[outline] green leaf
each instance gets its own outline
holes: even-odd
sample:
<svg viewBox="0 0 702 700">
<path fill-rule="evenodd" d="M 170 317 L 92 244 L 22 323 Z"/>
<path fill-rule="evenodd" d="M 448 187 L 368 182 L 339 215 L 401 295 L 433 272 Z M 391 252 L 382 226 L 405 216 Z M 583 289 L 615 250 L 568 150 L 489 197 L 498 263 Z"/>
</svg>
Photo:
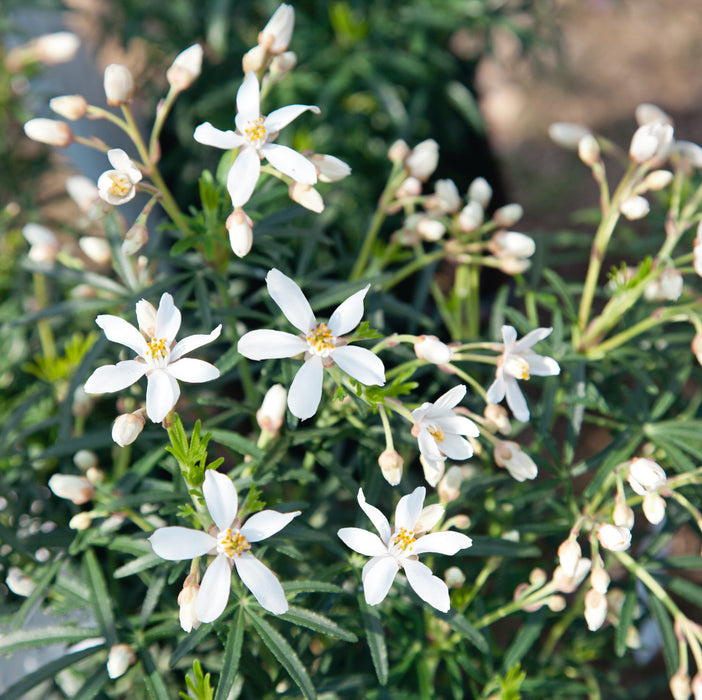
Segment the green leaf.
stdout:
<svg viewBox="0 0 702 700">
<path fill-rule="evenodd" d="M 127 577 L 156 566 L 164 560 L 152 553 L 139 557 L 119 567 L 114 571 L 113 576 L 116 579 Z"/>
<path fill-rule="evenodd" d="M 110 681 L 105 665 L 100 665 L 85 681 L 76 694 L 71 696 L 71 700 L 92 700 L 99 696 L 99 691 Z"/>
<path fill-rule="evenodd" d="M 317 696 L 311 680 L 302 662 L 289 644 L 267 621 L 251 610 L 247 608 L 246 613 L 261 639 L 275 657 L 279 661 L 308 700 L 315 700 Z"/>
<path fill-rule="evenodd" d="M 366 635 L 366 641 L 369 647 L 373 663 L 379 683 L 383 686 L 387 684 L 389 671 L 388 666 L 388 656 L 385 635 L 377 608 L 368 605 L 365 600 L 363 594 L 359 594 L 358 599 L 359 606 Z"/>
<path fill-rule="evenodd" d="M 230 628 L 221 664 L 222 671 L 217 685 L 214 700 L 225 700 L 228 698 L 235 681 L 240 661 L 244 629 L 244 617 L 243 608 L 239 607 L 234 620 Z"/>
<path fill-rule="evenodd" d="M 49 627 L 20 630 L 0 635 L 0 654 L 9 655 L 22 648 L 29 648 L 61 643 L 71 644 L 92 638 L 97 638 L 101 636 L 101 630 L 97 628 L 75 627 L 65 625 L 56 627 Z"/>
<path fill-rule="evenodd" d="M 106 640 L 106 645 L 110 647 L 117 643 L 117 637 L 114 617 L 111 605 L 111 601 L 103 574 L 94 552 L 92 549 L 87 549 L 84 558 L 84 563 L 90 595 L 91 605 L 102 634 Z"/>
<path fill-rule="evenodd" d="M 146 687 L 149 700 L 172 700 L 163 677 L 157 668 L 150 654 L 146 648 L 142 647 L 139 652 L 144 670 L 143 680 Z"/>
<path fill-rule="evenodd" d="M 250 456 L 255 459 L 260 460 L 265 456 L 265 452 L 255 445 L 255 443 L 242 436 L 241 434 L 221 429 L 212 429 L 210 435 L 212 440 L 244 456 Z"/>
<path fill-rule="evenodd" d="M 615 639 L 615 653 L 620 658 L 624 656 L 627 647 L 626 643 L 627 635 L 633 621 L 637 599 L 636 592 L 632 589 L 627 592 L 620 614 L 619 622 L 616 628 Z"/>
<path fill-rule="evenodd" d="M 175 649 L 169 659 L 168 663 L 169 667 L 173 667 L 177 665 L 179 661 L 200 644 L 213 630 L 212 625 L 201 625 L 199 628 L 189 633 L 185 638 Z"/>
<path fill-rule="evenodd" d="M 678 668 L 679 658 L 678 645 L 671 619 L 667 610 L 661 601 L 654 594 L 649 594 L 649 604 L 650 610 L 657 623 L 661 636 L 665 662 L 668 676 L 672 676 Z"/>
<path fill-rule="evenodd" d="M 316 612 L 306 609 L 291 606 L 287 612 L 280 616 L 284 620 L 322 633 L 340 639 L 351 642 L 357 642 L 357 637 L 353 634 L 328 618 Z"/>
<path fill-rule="evenodd" d="M 699 585 L 688 580 L 679 577 L 677 578 L 672 578 L 667 581 L 667 586 L 669 590 L 697 606 L 702 608 L 702 589 Z"/>
<path fill-rule="evenodd" d="M 478 650 L 485 654 L 488 654 L 489 648 L 487 641 L 479 631 L 473 626 L 468 621 L 464 616 L 455 609 L 451 609 L 446 613 L 437 612 L 432 609 L 433 614 L 439 619 L 444 621 L 452 628 L 473 644 Z"/>
<path fill-rule="evenodd" d="M 283 583 L 282 586 L 287 596 L 294 595 L 298 593 L 314 592 L 337 593 L 342 593 L 343 589 L 335 584 L 319 581 L 291 581 Z"/>
<path fill-rule="evenodd" d="M 538 639 L 547 620 L 545 616 L 536 614 L 531 614 L 527 619 L 526 623 L 520 627 L 505 654 L 503 665 L 503 670 L 506 673 L 517 667 L 520 662 Z"/>
<path fill-rule="evenodd" d="M 59 556 L 54 561 L 47 569 L 36 583 L 34 588 L 31 593 L 22 604 L 18 612 L 13 615 L 11 629 L 16 630 L 22 627 L 28 615 L 35 607 L 39 599 L 43 597 L 46 590 L 56 574 L 63 562 L 63 558 Z"/>
</svg>

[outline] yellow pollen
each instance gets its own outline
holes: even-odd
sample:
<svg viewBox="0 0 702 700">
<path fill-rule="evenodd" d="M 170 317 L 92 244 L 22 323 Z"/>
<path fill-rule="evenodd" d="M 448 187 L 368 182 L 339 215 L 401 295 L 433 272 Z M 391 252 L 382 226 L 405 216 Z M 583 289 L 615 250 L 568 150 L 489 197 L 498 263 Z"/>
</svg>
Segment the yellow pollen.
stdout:
<svg viewBox="0 0 702 700">
<path fill-rule="evenodd" d="M 256 121 L 250 122 L 244 131 L 247 139 L 252 142 L 260 142 L 266 139 L 266 130 L 263 124 L 263 117 L 259 117 Z"/>
<path fill-rule="evenodd" d="M 398 533 L 394 535 L 393 539 L 393 543 L 400 546 L 404 550 L 411 549 L 413 544 L 416 540 L 412 532 L 408 532 L 403 526 Z"/>
<path fill-rule="evenodd" d="M 307 342 L 318 352 L 322 352 L 334 348 L 333 335 L 331 331 L 325 323 L 321 323 L 311 331 L 310 331 L 306 337 Z"/>
<path fill-rule="evenodd" d="M 153 359 L 161 358 L 165 357 L 168 351 L 167 348 L 167 340 L 164 338 L 154 338 L 148 342 L 148 351 Z"/>
<path fill-rule="evenodd" d="M 132 183 L 126 175 L 122 173 L 117 172 L 115 173 L 110 173 L 109 176 L 112 183 L 110 191 L 115 197 L 125 197 L 130 191 L 132 187 Z"/>
<path fill-rule="evenodd" d="M 427 430 L 432 437 L 433 437 L 435 441 L 440 443 L 444 441 L 445 437 L 444 431 L 438 426 L 430 426 Z"/>
<path fill-rule="evenodd" d="M 239 532 L 233 533 L 232 528 L 220 532 L 218 536 L 218 551 L 230 558 L 232 558 L 250 550 L 251 546 L 243 535 Z"/>
</svg>

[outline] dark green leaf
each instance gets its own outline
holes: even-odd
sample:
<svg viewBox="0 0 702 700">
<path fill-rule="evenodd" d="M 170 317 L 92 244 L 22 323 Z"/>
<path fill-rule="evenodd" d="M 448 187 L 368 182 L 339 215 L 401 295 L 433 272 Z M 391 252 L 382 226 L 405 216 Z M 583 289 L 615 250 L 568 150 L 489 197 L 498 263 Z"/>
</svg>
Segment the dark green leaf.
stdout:
<svg viewBox="0 0 702 700">
<path fill-rule="evenodd" d="M 351 642 L 357 642 L 357 637 L 353 634 L 328 618 L 316 612 L 301 608 L 291 606 L 287 612 L 279 617 L 290 622 L 322 633 L 334 637 Z"/>
<path fill-rule="evenodd" d="M 222 669 L 219 680 L 217 684 L 214 700 L 225 700 L 228 698 L 235 681 L 240 661 L 244 629 L 244 617 L 243 608 L 239 607 L 230 628 L 221 664 Z"/>
<path fill-rule="evenodd" d="M 366 634 L 366 640 L 370 650 L 371 656 L 378 680 L 381 685 L 386 685 L 388 680 L 388 656 L 385 636 L 379 613 L 376 607 L 368 606 L 362 593 L 358 597 L 358 601 L 364 627 Z"/>
<path fill-rule="evenodd" d="M 106 640 L 106 644 L 109 648 L 117 642 L 117 637 L 114 617 L 111 605 L 111 600 L 102 571 L 93 550 L 88 548 L 84 557 L 84 564 L 87 577 L 87 581 L 90 591 L 90 599 L 92 608 L 101 631 Z"/>
</svg>

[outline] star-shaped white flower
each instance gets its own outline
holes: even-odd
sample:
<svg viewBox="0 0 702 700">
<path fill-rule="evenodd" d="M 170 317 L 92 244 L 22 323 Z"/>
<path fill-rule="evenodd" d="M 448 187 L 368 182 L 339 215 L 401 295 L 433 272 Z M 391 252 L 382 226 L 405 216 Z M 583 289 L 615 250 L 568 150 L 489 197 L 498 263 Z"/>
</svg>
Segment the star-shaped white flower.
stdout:
<svg viewBox="0 0 702 700">
<path fill-rule="evenodd" d="M 101 367 L 95 370 L 84 385 L 85 392 L 89 394 L 99 394 L 119 391 L 131 385 L 143 376 L 147 375 L 146 413 L 153 422 L 161 422 L 176 404 L 180 394 L 178 380 L 193 383 L 200 383 L 219 378 L 220 372 L 215 366 L 205 361 L 182 357 L 188 353 L 218 338 L 221 331 L 221 324 L 209 334 L 200 334 L 189 336 L 176 343 L 174 339 L 181 325 L 181 313 L 175 306 L 171 294 L 163 293 L 156 315 L 153 337 L 146 338 L 138 329 L 120 317 L 109 315 L 99 315 L 95 321 L 103 330 L 107 339 L 124 345 L 137 354 L 136 358 Z"/>
<path fill-rule="evenodd" d="M 131 200 L 136 195 L 136 185 L 142 178 L 142 173 L 122 149 L 112 149 L 107 152 L 108 159 L 114 169 L 102 173 L 98 179 L 97 184 L 99 196 L 105 201 L 112 205 L 121 205 Z"/>
<path fill-rule="evenodd" d="M 301 512 L 280 513 L 274 510 L 263 510 L 253 515 L 242 525 L 237 517 L 238 497 L 233 483 L 229 477 L 214 470 L 206 470 L 202 493 L 215 526 L 208 532 L 175 526 L 158 529 L 148 538 L 154 551 L 161 558 L 176 561 L 210 555 L 216 557 L 209 565 L 202 580 L 195 603 L 195 613 L 200 622 L 212 622 L 224 611 L 230 594 L 232 566 L 236 568 L 238 575 L 262 607 L 278 616 L 289 609 L 281 584 L 275 574 L 250 553 L 252 543 L 261 541 L 277 533 Z"/>
<path fill-rule="evenodd" d="M 476 424 L 466 417 L 457 415 L 453 409 L 462 399 L 467 391 L 465 385 L 458 385 L 444 394 L 433 403 L 427 401 L 411 413 L 415 423 L 412 429 L 412 435 L 418 439 L 420 452 L 425 462 L 439 471 L 442 462 L 449 458 L 455 460 L 466 460 L 474 454 L 471 444 L 461 435 L 476 437 L 480 434 Z"/>
<path fill-rule="evenodd" d="M 266 278 L 269 293 L 290 323 L 301 331 L 300 335 L 274 330 L 261 329 L 248 332 L 239 340 L 238 349 L 241 354 L 250 359 L 257 360 L 292 357 L 304 353 L 305 361 L 295 376 L 289 391 L 287 401 L 290 411 L 301 420 L 308 418 L 315 414 L 321 398 L 324 368 L 336 364 L 350 376 L 365 385 L 383 385 L 385 381 L 384 366 L 380 359 L 368 349 L 348 345 L 342 335 L 351 332 L 360 322 L 363 312 L 363 300 L 370 286 L 368 285 L 348 298 L 335 310 L 327 323 L 318 323 L 310 305 L 300 288 L 294 281 L 276 269 L 271 269 Z"/>
<path fill-rule="evenodd" d="M 443 516 L 443 507 L 431 506 L 423 510 L 423 504 L 426 492 L 424 487 L 418 487 L 409 495 L 402 497 L 396 507 L 394 528 L 390 527 L 389 523 L 380 510 L 366 502 L 362 489 L 357 494 L 358 503 L 378 531 L 379 535 L 359 528 L 343 528 L 338 531 L 338 536 L 348 547 L 361 554 L 372 557 L 363 567 L 362 578 L 365 598 L 368 605 L 376 605 L 385 598 L 399 569 L 403 569 L 410 585 L 420 598 L 442 612 L 447 612 L 450 607 L 448 586 L 432 573 L 428 567 L 418 561 L 418 555 L 424 553 L 437 553 L 451 555 L 472 545 L 472 539 L 456 531 L 447 531 L 425 534 Z"/>
<path fill-rule="evenodd" d="M 241 149 L 228 174 L 227 187 L 234 207 L 242 207 L 250 198 L 260 175 L 261 161 L 264 157 L 275 168 L 295 181 L 305 185 L 314 185 L 317 181 L 317 170 L 312 162 L 289 147 L 273 143 L 280 130 L 306 111 L 320 112 L 319 108 L 312 105 L 291 105 L 275 110 L 265 117 L 260 114 L 260 100 L 259 83 L 255 73 L 249 72 L 237 93 L 237 114 L 235 118 L 236 131 L 222 131 L 205 122 L 196 128 L 193 138 L 200 143 L 227 150 L 235 148 Z"/>
<path fill-rule="evenodd" d="M 517 341 L 517 333 L 514 327 L 505 325 L 502 329 L 504 349 L 497 361 L 496 378 L 487 391 L 487 403 L 498 404 L 506 397 L 508 405 L 517 419 L 522 422 L 528 422 L 530 415 L 526 400 L 519 387 L 518 380 L 528 380 L 532 374 L 536 376 L 551 376 L 560 374 L 560 367 L 553 358 L 539 355 L 531 350 L 532 346 L 550 335 L 553 328 L 538 328 L 529 332 L 525 337 Z"/>
</svg>

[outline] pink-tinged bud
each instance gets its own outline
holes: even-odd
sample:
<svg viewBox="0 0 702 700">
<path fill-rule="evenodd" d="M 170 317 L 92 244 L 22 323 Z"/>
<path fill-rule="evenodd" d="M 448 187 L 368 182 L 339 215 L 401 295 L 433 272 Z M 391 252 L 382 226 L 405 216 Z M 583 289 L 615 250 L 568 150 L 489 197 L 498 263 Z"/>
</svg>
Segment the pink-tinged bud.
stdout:
<svg viewBox="0 0 702 700">
<path fill-rule="evenodd" d="M 316 189 L 309 185 L 305 185 L 295 182 L 289 186 L 289 195 L 291 199 L 307 209 L 320 214 L 324 209 L 324 203 L 322 197 Z"/>
<path fill-rule="evenodd" d="M 605 621 L 608 609 L 606 596 L 593 588 L 587 591 L 584 601 L 585 605 L 584 615 L 589 631 L 597 631 Z"/>
<path fill-rule="evenodd" d="M 441 239 L 445 233 L 446 229 L 443 223 L 439 221 L 423 215 L 417 223 L 416 229 L 422 239 L 428 242 L 435 242 Z"/>
<path fill-rule="evenodd" d="M 76 417 L 87 417 L 92 411 L 95 402 L 94 398 L 86 393 L 80 384 L 74 391 L 72 403 L 72 414 Z"/>
<path fill-rule="evenodd" d="M 78 513 L 71 518 L 69 522 L 69 528 L 80 531 L 88 529 L 90 527 L 95 516 L 92 512 L 83 511 L 83 512 Z"/>
<path fill-rule="evenodd" d="M 673 144 L 673 126 L 669 123 L 659 120 L 646 123 L 639 127 L 632 138 L 629 151 L 630 158 L 637 163 L 642 163 L 657 159 L 664 159 L 669 153 Z"/>
<path fill-rule="evenodd" d="M 532 586 L 539 587 L 543 586 L 547 582 L 548 578 L 546 572 L 542 569 L 538 567 L 532 569 L 529 575 L 529 582 Z"/>
<path fill-rule="evenodd" d="M 156 317 L 157 311 L 155 307 L 149 301 L 142 299 L 136 303 L 136 313 L 139 329 L 144 336 L 149 340 L 153 338 L 155 334 Z"/>
<path fill-rule="evenodd" d="M 258 44 L 246 52 L 242 58 L 242 69 L 245 75 L 247 75 L 251 72 L 257 73 L 263 69 L 269 56 L 264 48 Z"/>
<path fill-rule="evenodd" d="M 23 597 L 29 597 L 35 589 L 36 585 L 30 577 L 25 575 L 18 567 L 13 566 L 9 568 L 5 581 L 8 588 L 16 595 Z"/>
<path fill-rule="evenodd" d="M 444 504 L 457 500 L 460 495 L 460 489 L 462 481 L 462 471 L 460 467 L 452 466 L 447 470 L 445 474 L 439 482 L 437 486 L 437 492 L 441 503 Z"/>
<path fill-rule="evenodd" d="M 461 570 L 455 566 L 447 568 L 444 575 L 444 580 L 449 588 L 461 588 L 465 582 L 465 576 Z"/>
<path fill-rule="evenodd" d="M 260 407 L 256 414 L 257 422 L 261 430 L 276 434 L 282 426 L 286 412 L 287 404 L 287 390 L 281 384 L 275 384 L 268 389 Z"/>
<path fill-rule="evenodd" d="M 672 119 L 668 114 L 655 104 L 649 103 L 640 103 L 635 110 L 635 119 L 639 127 L 648 123 L 657 121 L 666 122 L 672 124 Z"/>
<path fill-rule="evenodd" d="M 454 181 L 446 178 L 435 182 L 435 193 L 426 198 L 425 209 L 433 215 L 438 216 L 445 214 L 451 214 L 456 212 L 461 208 L 462 200 Z"/>
<path fill-rule="evenodd" d="M 591 133 L 589 129 L 579 124 L 567 122 L 555 122 L 550 125 L 548 129 L 549 136 L 553 142 L 562 147 L 571 150 L 577 150 L 580 142 L 582 138 Z"/>
<path fill-rule="evenodd" d="M 553 574 L 553 581 L 557 589 L 561 592 L 567 594 L 574 592 L 580 585 L 589 572 L 591 567 L 591 560 L 583 557 L 578 561 L 574 576 L 568 576 L 563 570 L 561 566 L 556 567 Z"/>
<path fill-rule="evenodd" d="M 673 700 L 687 700 L 690 698 L 692 691 L 689 674 L 685 669 L 681 668 L 670 678 L 669 685 Z"/>
<path fill-rule="evenodd" d="M 561 595 L 553 595 L 546 598 L 546 603 L 549 609 L 553 612 L 560 612 L 564 610 L 566 606 L 566 602 L 565 598 Z"/>
<path fill-rule="evenodd" d="M 417 357 L 424 361 L 439 365 L 444 365 L 450 362 L 452 355 L 452 351 L 450 347 L 441 341 L 436 336 L 430 335 L 422 335 L 417 337 L 414 343 L 414 350 Z"/>
<path fill-rule="evenodd" d="M 108 676 L 112 679 L 120 678 L 136 660 L 136 656 L 131 646 L 125 643 L 113 645 L 110 649 L 106 666 L 107 666 Z"/>
<path fill-rule="evenodd" d="M 650 206 L 647 200 L 643 197 L 639 195 L 635 195 L 627 198 L 621 203 L 619 208 L 621 213 L 629 220 L 637 220 L 646 216 L 650 210 Z"/>
<path fill-rule="evenodd" d="M 574 578 L 578 563 L 582 556 L 581 548 L 576 539 L 569 538 L 562 542 L 558 549 L 558 555 L 561 568 L 564 574 L 569 577 Z"/>
<path fill-rule="evenodd" d="M 639 495 L 644 495 L 655 492 L 665 485 L 667 479 L 665 471 L 658 464 L 652 460 L 647 458 L 633 458 L 630 463 L 626 478 L 634 491 Z"/>
<path fill-rule="evenodd" d="M 647 190 L 656 191 L 660 191 L 669 185 L 672 181 L 674 177 L 673 173 L 667 170 L 656 170 L 647 174 L 644 180 L 644 185 Z"/>
<path fill-rule="evenodd" d="M 103 482 L 105 478 L 104 472 L 100 469 L 96 467 L 90 467 L 86 472 L 86 477 L 91 484 L 95 485 Z"/>
<path fill-rule="evenodd" d="M 65 119 L 72 121 L 82 118 L 85 115 L 88 103 L 82 95 L 65 95 L 52 98 L 49 102 L 50 108 L 57 114 Z"/>
<path fill-rule="evenodd" d="M 99 463 L 97 455 L 93 450 L 81 449 L 76 452 L 73 457 L 73 461 L 76 467 L 86 473 L 89 469 L 98 467 Z"/>
<path fill-rule="evenodd" d="M 493 221 L 498 227 L 505 228 L 511 227 L 521 219 L 523 215 L 523 207 L 517 203 L 511 203 L 497 209 L 493 216 Z"/>
<path fill-rule="evenodd" d="M 515 589 L 513 595 L 513 600 L 517 602 L 524 598 L 526 593 L 529 588 L 529 584 L 525 583 L 520 583 Z M 543 607 L 545 601 L 542 600 L 528 604 L 522 604 L 522 610 L 526 612 L 534 612 Z"/>
<path fill-rule="evenodd" d="M 484 219 L 484 210 L 478 201 L 471 200 L 463 208 L 457 216 L 457 224 L 461 232 L 466 233 L 472 232 L 479 228 L 483 223 Z"/>
<path fill-rule="evenodd" d="M 385 450 L 380 455 L 378 459 L 378 463 L 381 469 L 382 474 L 388 483 L 393 486 L 399 484 L 402 476 L 404 461 L 396 450 Z"/>
<path fill-rule="evenodd" d="M 24 130 L 26 135 L 32 140 L 54 146 L 61 147 L 66 147 L 73 141 L 73 133 L 69 125 L 64 122 L 45 118 L 36 118 L 30 120 L 24 124 Z"/>
<path fill-rule="evenodd" d="M 443 475 L 445 470 L 445 461 L 431 460 L 426 458 L 420 454 L 420 464 L 422 465 L 424 476 L 430 486 L 435 487 Z"/>
<path fill-rule="evenodd" d="M 654 492 L 643 495 L 642 506 L 645 518 L 653 525 L 657 525 L 662 522 L 665 517 L 666 509 L 666 500 L 659 494 Z"/>
<path fill-rule="evenodd" d="M 278 55 L 276 55 L 271 62 L 269 69 L 272 79 L 277 81 L 294 69 L 297 64 L 297 54 L 293 51 L 286 51 Z"/>
<path fill-rule="evenodd" d="M 99 198 L 98 189 L 96 185 L 91 179 L 81 175 L 74 175 L 66 179 L 66 191 L 82 212 L 89 213 Z"/>
<path fill-rule="evenodd" d="M 81 505 L 89 501 L 93 498 L 95 491 L 94 487 L 86 477 L 60 474 L 54 474 L 49 480 L 48 485 L 52 492 L 58 497 L 70 500 L 77 505 Z"/>
<path fill-rule="evenodd" d="M 700 365 L 702 365 L 702 332 L 696 334 L 693 339 L 691 343 L 691 349 L 697 360 Z"/>
<path fill-rule="evenodd" d="M 121 447 L 131 444 L 134 442 L 142 431 L 145 424 L 145 419 L 142 412 L 136 412 L 119 415 L 114 422 L 112 430 L 112 438 L 115 443 Z"/>
<path fill-rule="evenodd" d="M 388 159 L 392 162 L 404 162 L 410 153 L 409 147 L 405 141 L 400 138 L 391 145 L 388 151 Z"/>
<path fill-rule="evenodd" d="M 610 582 L 610 577 L 606 570 L 600 566 L 593 569 L 590 578 L 590 580 L 592 587 L 603 595 L 607 593 Z"/>
<path fill-rule="evenodd" d="M 108 242 L 106 239 L 93 236 L 84 236 L 79 239 L 78 244 L 82 252 L 92 261 L 98 265 L 103 266 L 109 265 L 112 259 L 112 251 Z"/>
<path fill-rule="evenodd" d="M 253 241 L 253 223 L 249 216 L 241 209 L 236 209 L 228 218 L 225 224 L 229 235 L 229 239 L 232 250 L 238 257 L 243 258 L 250 252 Z"/>
<path fill-rule="evenodd" d="M 442 518 L 444 516 L 445 510 L 443 506 L 439 504 L 433 504 L 424 507 L 420 513 L 414 528 L 414 533 L 415 537 L 418 537 L 433 529 Z"/>
<path fill-rule="evenodd" d="M 488 245 L 488 249 L 498 258 L 513 258 L 522 259 L 531 257 L 535 251 L 535 242 L 530 236 L 518 232 L 501 230 L 493 234 Z"/>
<path fill-rule="evenodd" d="M 438 164 L 438 143 L 433 139 L 427 139 L 414 147 L 405 161 L 405 166 L 409 175 L 415 177 L 423 182 L 429 179 L 435 170 Z"/>
<path fill-rule="evenodd" d="M 489 422 L 492 429 L 504 435 L 509 435 L 511 431 L 511 423 L 506 409 L 502 406 L 498 404 L 487 404 L 483 414 L 485 418 Z"/>
<path fill-rule="evenodd" d="M 691 690 L 693 694 L 695 700 L 702 700 L 702 672 L 698 672 L 692 680 Z"/>
<path fill-rule="evenodd" d="M 630 547 L 631 541 L 631 533 L 628 529 L 609 523 L 603 523 L 598 529 L 597 533 L 598 539 L 602 547 L 611 551 L 625 551 Z"/>
<path fill-rule="evenodd" d="M 480 205 L 483 210 L 489 205 L 493 194 L 492 188 L 485 178 L 479 177 L 473 180 L 470 184 L 467 193 L 468 199 L 475 202 Z"/>
<path fill-rule="evenodd" d="M 415 177 L 408 177 L 401 183 L 396 192 L 396 199 L 402 199 L 416 197 L 420 195 L 422 191 L 422 183 Z"/>
<path fill-rule="evenodd" d="M 698 276 L 702 277 L 702 242 L 699 237 L 694 241 L 693 254 L 693 267 L 695 271 Z"/>
<path fill-rule="evenodd" d="M 452 518 L 456 528 L 464 530 L 469 528 L 471 524 L 471 521 L 468 515 L 460 514 Z"/>
<path fill-rule="evenodd" d="M 274 13 L 258 36 L 258 44 L 264 48 L 267 52 L 274 55 L 282 53 L 288 48 L 294 27 L 295 19 L 294 7 L 286 4 L 281 4 Z"/>
<path fill-rule="evenodd" d="M 634 524 L 634 513 L 633 509 L 623 502 L 618 502 L 615 506 L 612 513 L 612 518 L 613 522 L 616 526 L 631 530 Z"/>
<path fill-rule="evenodd" d="M 316 166 L 319 181 L 327 183 L 339 181 L 351 174 L 351 170 L 350 166 L 338 158 L 330 155 L 322 154 L 314 154 L 308 159 Z"/>
<path fill-rule="evenodd" d="M 134 91 L 134 82 L 133 77 L 129 69 L 125 66 L 121 64 L 111 64 L 106 67 L 104 75 L 104 88 L 108 105 L 117 106 L 128 103 Z"/>
<path fill-rule="evenodd" d="M 538 471 L 537 465 L 522 449 L 518 444 L 512 441 L 500 441 L 496 447 L 494 453 L 494 457 L 496 464 L 500 467 L 507 468 L 511 476 L 516 480 L 521 482 L 530 479 L 536 478 Z"/>
<path fill-rule="evenodd" d="M 505 274 L 511 276 L 523 273 L 530 268 L 531 263 L 530 260 L 523 258 L 506 257 L 499 259 L 499 269 Z"/>
<path fill-rule="evenodd" d="M 589 167 L 591 167 L 599 162 L 601 153 L 599 144 L 596 138 L 591 134 L 587 134 L 582 137 L 578 143 L 578 155 L 582 162 Z"/>
<path fill-rule="evenodd" d="M 166 72 L 166 76 L 169 83 L 173 89 L 179 92 L 186 89 L 201 75 L 203 52 L 201 44 L 194 44 L 180 53 Z"/>
<path fill-rule="evenodd" d="M 23 236 L 30 245 L 30 249 L 28 253 L 28 258 L 35 263 L 44 264 L 50 264 L 54 262 L 60 249 L 60 245 L 55 235 L 47 228 L 38 224 L 31 223 L 23 226 L 22 231 Z"/>
<path fill-rule="evenodd" d="M 179 618 L 181 627 L 184 631 L 189 633 L 192 629 L 197 629 L 200 625 L 200 621 L 197 617 L 195 609 L 196 600 L 200 587 L 194 574 L 189 574 L 184 581 L 183 587 L 178 596 L 177 601 L 180 608 L 179 613 Z"/>
<path fill-rule="evenodd" d="M 148 229 L 145 225 L 138 223 L 134 223 L 127 232 L 121 247 L 123 254 L 129 257 L 134 255 L 138 252 L 148 243 L 149 237 Z"/>
</svg>

